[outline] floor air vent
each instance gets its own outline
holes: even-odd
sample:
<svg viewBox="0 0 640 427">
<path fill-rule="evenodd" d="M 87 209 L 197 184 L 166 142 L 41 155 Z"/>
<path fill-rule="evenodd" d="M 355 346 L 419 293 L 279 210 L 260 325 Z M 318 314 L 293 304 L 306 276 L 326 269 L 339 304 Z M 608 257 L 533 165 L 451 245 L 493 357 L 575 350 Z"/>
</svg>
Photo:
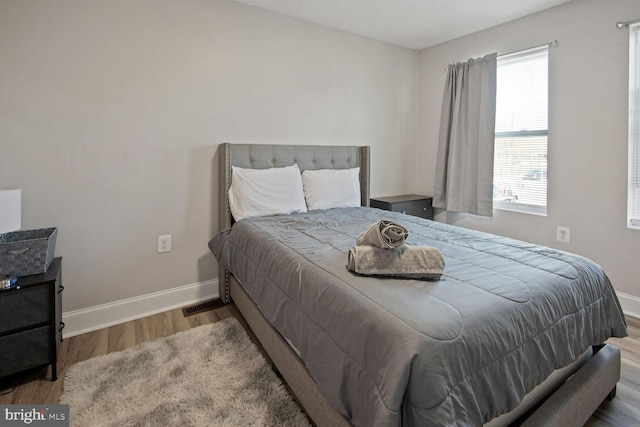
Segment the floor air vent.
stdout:
<svg viewBox="0 0 640 427">
<path fill-rule="evenodd" d="M 184 317 L 186 317 L 197 314 L 203 312 L 213 310 L 220 307 L 224 305 L 219 298 L 210 300 L 187 307 L 185 307 L 182 309 Z"/>
</svg>

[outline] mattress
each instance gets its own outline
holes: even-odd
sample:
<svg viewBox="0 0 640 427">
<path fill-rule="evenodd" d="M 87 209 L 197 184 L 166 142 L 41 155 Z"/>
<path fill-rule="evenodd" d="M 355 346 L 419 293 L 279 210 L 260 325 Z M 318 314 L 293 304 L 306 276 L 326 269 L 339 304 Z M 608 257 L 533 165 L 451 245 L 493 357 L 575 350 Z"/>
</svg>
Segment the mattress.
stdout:
<svg viewBox="0 0 640 427">
<path fill-rule="evenodd" d="M 361 207 L 247 219 L 239 222 L 213 239 L 210 246 L 222 265 L 234 274 L 271 324 L 297 348 L 310 373 L 329 402 L 356 425 L 383 426 L 480 425 L 516 407 L 526 393 L 540 383 L 555 369 L 570 364 L 591 346 L 601 344 L 611 336 L 626 336 L 626 324 L 614 292 L 602 268 L 588 259 L 557 250 L 396 213 Z M 358 234 L 379 218 L 397 221 L 409 229 L 407 244 L 434 246 L 440 250 L 446 263 L 441 281 L 406 280 L 357 276 L 346 270 L 347 254 Z"/>
</svg>

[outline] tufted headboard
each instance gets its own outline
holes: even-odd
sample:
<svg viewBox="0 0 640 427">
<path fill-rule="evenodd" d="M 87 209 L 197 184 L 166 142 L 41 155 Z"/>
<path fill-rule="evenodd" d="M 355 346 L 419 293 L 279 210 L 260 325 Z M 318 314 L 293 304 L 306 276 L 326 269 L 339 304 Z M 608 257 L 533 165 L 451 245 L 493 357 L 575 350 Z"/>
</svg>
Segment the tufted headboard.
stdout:
<svg viewBox="0 0 640 427">
<path fill-rule="evenodd" d="M 220 230 L 230 226 L 233 222 L 229 206 L 228 193 L 231 183 L 231 167 L 264 169 L 274 167 L 284 167 L 297 163 L 301 172 L 308 169 L 344 169 L 360 167 L 361 204 L 369 207 L 370 175 L 370 146 L 326 146 L 292 145 L 233 144 L 225 143 L 220 145 L 219 196 L 219 220 Z"/>
</svg>

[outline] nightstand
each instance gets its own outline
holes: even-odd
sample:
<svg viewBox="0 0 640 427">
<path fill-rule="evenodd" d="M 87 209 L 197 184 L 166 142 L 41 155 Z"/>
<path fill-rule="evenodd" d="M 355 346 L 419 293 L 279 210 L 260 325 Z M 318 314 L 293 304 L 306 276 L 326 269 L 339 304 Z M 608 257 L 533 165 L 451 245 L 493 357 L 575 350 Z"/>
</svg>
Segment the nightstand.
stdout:
<svg viewBox="0 0 640 427">
<path fill-rule="evenodd" d="M 58 257 L 53 260 L 46 273 L 21 277 L 15 287 L 0 291 L 0 378 L 21 372 L 29 369 L 51 364 L 51 381 L 55 381 L 57 377 L 57 359 L 59 343 L 62 339 L 61 302 L 62 292 L 64 288 L 61 283 L 61 266 L 62 258 Z"/>
<path fill-rule="evenodd" d="M 434 211 L 432 205 L 432 197 L 412 194 L 404 195 L 374 198 L 370 200 L 370 206 L 376 208 L 397 212 L 401 212 L 406 214 L 420 217 L 432 220 L 434 219 Z"/>
</svg>

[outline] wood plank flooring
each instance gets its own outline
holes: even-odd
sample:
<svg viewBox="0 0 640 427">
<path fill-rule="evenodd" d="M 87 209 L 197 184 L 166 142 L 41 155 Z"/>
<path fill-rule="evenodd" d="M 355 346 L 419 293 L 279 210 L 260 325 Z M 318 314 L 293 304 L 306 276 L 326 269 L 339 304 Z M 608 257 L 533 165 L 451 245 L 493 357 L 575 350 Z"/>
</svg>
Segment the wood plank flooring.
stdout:
<svg viewBox="0 0 640 427">
<path fill-rule="evenodd" d="M 0 383 L 0 404 L 35 404 L 58 403 L 61 394 L 64 374 L 69 366 L 89 358 L 122 350 L 144 342 L 156 339 L 198 326 L 215 322 L 228 317 L 236 317 L 247 327 L 240 313 L 232 303 L 219 308 L 187 317 L 183 316 L 181 309 L 177 309 L 66 339 L 61 344 L 59 352 L 58 381 L 50 382 L 50 368 L 35 370 L 12 380 L 12 384 Z M 629 337 L 622 339 L 610 339 L 609 342 L 620 348 L 622 353 L 622 370 L 616 398 L 612 402 L 605 401 L 591 418 L 586 425 L 590 427 L 615 426 L 624 427 L 640 425 L 640 319 L 627 317 L 629 328 Z M 13 382 L 18 384 L 12 389 Z"/>
</svg>

